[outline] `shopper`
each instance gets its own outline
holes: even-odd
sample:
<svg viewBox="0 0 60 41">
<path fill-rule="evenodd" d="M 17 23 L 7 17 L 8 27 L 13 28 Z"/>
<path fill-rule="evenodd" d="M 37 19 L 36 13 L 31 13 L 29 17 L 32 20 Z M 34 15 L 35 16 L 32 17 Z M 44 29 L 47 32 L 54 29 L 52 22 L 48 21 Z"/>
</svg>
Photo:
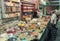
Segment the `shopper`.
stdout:
<svg viewBox="0 0 60 41">
<path fill-rule="evenodd" d="M 43 10 L 41 6 L 40 11 L 40 15 L 42 18 L 43 14 Z"/>
<path fill-rule="evenodd" d="M 57 31 L 56 27 L 57 17 L 55 11 L 52 13 L 51 20 L 51 37 L 50 41 L 54 41 L 56 39 Z"/>
<path fill-rule="evenodd" d="M 56 26 L 57 18 L 55 11 L 52 13 L 51 20 L 51 25 L 55 27 Z"/>
<path fill-rule="evenodd" d="M 34 10 L 33 13 L 33 18 L 38 18 L 37 11 L 38 10 Z"/>
</svg>

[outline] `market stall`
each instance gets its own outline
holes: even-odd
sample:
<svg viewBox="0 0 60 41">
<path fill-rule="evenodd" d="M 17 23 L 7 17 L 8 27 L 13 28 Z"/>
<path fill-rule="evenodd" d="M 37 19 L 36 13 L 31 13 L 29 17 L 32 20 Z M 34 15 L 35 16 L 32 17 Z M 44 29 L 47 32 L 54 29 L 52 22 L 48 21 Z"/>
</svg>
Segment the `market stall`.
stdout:
<svg viewBox="0 0 60 41">
<path fill-rule="evenodd" d="M 44 15 L 41 16 L 40 14 L 40 17 L 37 18 L 32 18 L 33 13 L 36 14 L 34 13 L 35 9 L 36 9 L 40 7 L 38 6 L 40 1 L 34 0 L 34 3 L 33 2 L 31 2 L 32 0 L 31 1 L 22 1 L 21 3 L 20 0 L 19 1 L 16 0 L 16 1 L 12 0 L 10 1 L 10 0 L 4 0 L 4 1 L 2 1 L 3 4 L 2 5 L 5 5 L 1 7 L 4 7 L 2 8 L 3 11 L 2 12 L 3 13 L 3 24 L 2 25 L 0 25 L 0 41 L 34 41 L 37 40 L 37 41 L 46 41 L 48 37 L 48 32 L 50 31 L 48 29 L 49 28 L 48 25 L 49 25 L 49 21 L 50 21 L 50 16 L 44 16 Z M 20 15 L 22 20 L 18 20 L 18 18 L 17 17 L 20 17 Z M 20 14 L 20 11 L 21 11 L 21 14 Z M 5 8 L 5 10 L 3 8 Z M 20 9 L 21 9 L 21 10 Z M 39 10 L 38 10 L 39 11 Z M 40 12 L 41 13 L 41 12 Z"/>
<path fill-rule="evenodd" d="M 13 28 L 10 28 L 11 29 L 11 32 L 9 30 L 5 32 L 7 36 L 7 37 L 4 38 L 3 34 L 0 38 L 0 39 L 2 39 L 1 41 L 3 40 L 3 41 L 5 41 L 9 39 L 7 37 L 10 37 L 8 36 L 9 34 L 8 33 L 12 33 L 13 34 L 12 36 L 14 37 L 15 36 L 17 38 L 18 41 L 33 41 L 35 39 L 39 40 L 39 41 L 45 41 L 47 38 L 46 38 L 48 33 L 48 28 L 47 25 L 48 25 L 50 18 L 49 16 L 43 16 L 44 17 L 36 18 L 36 19 L 33 18 L 32 20 L 27 20 L 27 23 L 25 21 L 20 21 L 16 27 Z M 20 39 L 18 40 L 18 38 Z M 4 38 L 4 40 L 3 39 Z M 7 32 L 8 32 L 8 33 Z"/>
</svg>

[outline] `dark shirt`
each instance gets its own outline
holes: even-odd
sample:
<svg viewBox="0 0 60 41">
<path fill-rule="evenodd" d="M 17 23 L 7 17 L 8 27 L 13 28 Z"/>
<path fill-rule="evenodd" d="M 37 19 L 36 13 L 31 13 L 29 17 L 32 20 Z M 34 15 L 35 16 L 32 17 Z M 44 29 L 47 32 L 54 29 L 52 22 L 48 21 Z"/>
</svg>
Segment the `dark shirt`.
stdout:
<svg viewBox="0 0 60 41">
<path fill-rule="evenodd" d="M 38 18 L 37 13 L 38 12 L 33 12 L 33 18 Z"/>
</svg>

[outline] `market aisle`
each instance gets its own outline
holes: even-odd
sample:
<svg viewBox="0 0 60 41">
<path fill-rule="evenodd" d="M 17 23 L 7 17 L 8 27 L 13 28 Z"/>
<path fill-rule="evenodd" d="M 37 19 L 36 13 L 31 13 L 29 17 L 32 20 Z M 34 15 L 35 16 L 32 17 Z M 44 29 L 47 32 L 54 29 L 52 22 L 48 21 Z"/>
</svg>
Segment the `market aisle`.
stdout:
<svg viewBox="0 0 60 41">
<path fill-rule="evenodd" d="M 57 36 L 56 41 L 60 41 L 60 21 L 59 19 L 57 26 L 58 27 Z"/>
</svg>

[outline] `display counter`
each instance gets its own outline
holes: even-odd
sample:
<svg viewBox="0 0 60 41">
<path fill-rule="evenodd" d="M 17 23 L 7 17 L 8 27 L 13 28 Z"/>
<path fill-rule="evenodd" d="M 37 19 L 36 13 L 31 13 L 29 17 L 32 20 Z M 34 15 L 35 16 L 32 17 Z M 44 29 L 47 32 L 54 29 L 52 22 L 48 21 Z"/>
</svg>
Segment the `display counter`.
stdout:
<svg viewBox="0 0 60 41">
<path fill-rule="evenodd" d="M 31 41 L 36 38 L 40 41 L 45 41 L 47 38 L 48 31 L 48 27 L 50 19 L 50 17 L 46 16 L 45 17 L 41 17 L 37 19 L 32 19 L 30 22 L 26 23 L 25 24 L 22 28 L 21 30 L 18 25 L 17 29 L 19 29 L 15 31 L 14 36 L 19 36 L 16 38 L 19 38 L 19 40 L 17 39 L 19 41 Z M 0 41 L 4 40 L 3 41 L 9 40 L 8 39 L 6 36 L 3 40 L 3 37 L 0 37 Z M 7 36 L 9 35 L 7 34 L 6 34 Z M 20 23 L 21 23 L 21 22 L 20 21 Z M 21 26 L 21 25 L 20 24 L 20 26 Z M 26 27 L 26 25 L 27 25 L 27 26 Z M 29 26 L 28 27 L 28 25 L 29 25 Z M 23 30 L 22 31 L 22 29 L 23 29 Z M 36 36 L 38 37 L 35 37 Z"/>
<path fill-rule="evenodd" d="M 25 25 L 31 25 L 32 26 L 26 27 L 27 28 L 28 28 L 26 31 L 24 30 L 22 34 L 21 33 L 19 37 L 20 37 L 21 41 L 23 41 L 25 39 L 25 41 L 33 41 L 33 39 L 37 38 L 37 40 L 39 40 L 39 41 L 44 41 L 44 40 L 47 40 L 47 34 L 48 34 L 48 25 L 49 25 L 50 17 L 46 16 L 41 18 L 38 18 L 39 19 L 35 18 L 30 21 L 30 23 L 28 22 L 28 24 Z M 35 34 L 37 37 L 35 37 Z M 35 24 L 36 23 L 36 24 Z M 32 24 L 32 25 L 31 24 Z M 34 25 L 33 24 L 34 24 Z M 40 27 L 39 27 L 40 26 Z"/>
<path fill-rule="evenodd" d="M 49 31 L 50 19 L 45 29 L 44 28 L 44 32 L 42 34 L 40 39 L 38 40 L 41 41 L 48 41 L 48 37 L 50 37 L 48 35 Z"/>
</svg>

